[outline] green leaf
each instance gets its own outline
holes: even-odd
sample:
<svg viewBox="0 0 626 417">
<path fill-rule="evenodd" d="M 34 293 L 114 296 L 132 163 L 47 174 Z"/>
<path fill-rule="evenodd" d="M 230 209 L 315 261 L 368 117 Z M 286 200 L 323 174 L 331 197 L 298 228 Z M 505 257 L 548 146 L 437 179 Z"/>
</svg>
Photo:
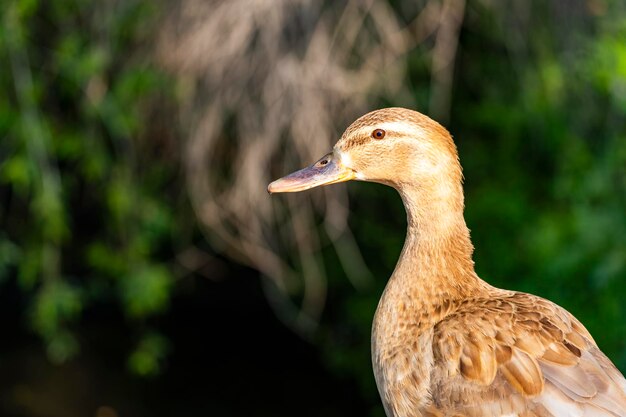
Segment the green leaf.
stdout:
<svg viewBox="0 0 626 417">
<path fill-rule="evenodd" d="M 15 187 L 16 191 L 21 192 L 19 193 L 24 194 L 31 188 L 31 176 L 28 159 L 22 154 L 16 154 L 0 164 L 0 176 L 4 182 L 8 183 Z"/>
<path fill-rule="evenodd" d="M 127 217 L 132 210 L 135 191 L 129 179 L 123 176 L 119 176 L 112 181 L 107 190 L 107 203 L 113 215 L 118 221 Z"/>
<path fill-rule="evenodd" d="M 22 246 L 22 255 L 19 260 L 18 271 L 18 283 L 23 290 L 32 290 L 41 274 L 42 264 L 42 247 L 38 244 L 32 244 L 30 245 Z"/>
<path fill-rule="evenodd" d="M 170 289 L 172 282 L 169 270 L 163 266 L 159 265 L 143 265 L 122 278 L 120 286 L 127 313 L 132 317 L 140 318 L 145 316 L 163 311 L 168 304 L 169 300 Z"/>
<path fill-rule="evenodd" d="M 65 282 L 59 281 L 55 281 L 47 284 L 41 289 L 34 300 L 34 304 L 32 320 L 33 326 L 38 333 L 47 337 L 53 337 L 61 328 L 64 324 L 73 320 L 79 315 L 83 307 L 82 302 L 81 291 Z"/>
<path fill-rule="evenodd" d="M 123 254 L 106 245 L 102 242 L 95 242 L 88 247 L 87 256 L 88 264 L 97 271 L 109 277 L 119 277 L 127 270 L 127 263 L 124 258 Z"/>
<path fill-rule="evenodd" d="M 163 361 L 169 350 L 169 343 L 162 335 L 155 333 L 149 333 L 142 338 L 137 347 L 129 357 L 128 362 L 128 366 L 133 373 L 144 377 L 157 375 L 161 371 Z"/>
</svg>

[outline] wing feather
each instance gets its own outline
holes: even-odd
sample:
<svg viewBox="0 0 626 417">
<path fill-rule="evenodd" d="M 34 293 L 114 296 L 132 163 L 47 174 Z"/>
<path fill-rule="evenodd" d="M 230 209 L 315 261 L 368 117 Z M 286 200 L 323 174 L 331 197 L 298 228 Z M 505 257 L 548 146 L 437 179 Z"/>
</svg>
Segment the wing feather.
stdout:
<svg viewBox="0 0 626 417">
<path fill-rule="evenodd" d="M 496 375 L 497 369 L 497 365 L 495 353 L 493 347 L 483 345 L 485 344 L 477 341 L 469 341 L 464 345 L 460 359 L 460 372 L 467 378 L 478 382 L 483 385 L 488 385 L 492 383 Z"/>
<path fill-rule="evenodd" d="M 525 293 L 503 292 L 498 296 L 481 299 L 465 300 L 434 328 L 433 351 L 437 365 L 431 377 L 434 383 L 433 398 L 437 398 L 437 407 L 447 415 L 456 413 L 468 416 L 527 416 L 550 417 L 562 416 L 583 417 L 594 416 L 626 417 L 626 380 L 605 355 L 601 352 L 584 326 L 564 309 L 546 300 Z"/>
<path fill-rule="evenodd" d="M 543 391 L 543 379 L 537 361 L 523 351 L 518 349 L 514 349 L 511 360 L 501 366 L 500 370 L 505 379 L 519 392 L 529 397 L 538 395 Z"/>
</svg>

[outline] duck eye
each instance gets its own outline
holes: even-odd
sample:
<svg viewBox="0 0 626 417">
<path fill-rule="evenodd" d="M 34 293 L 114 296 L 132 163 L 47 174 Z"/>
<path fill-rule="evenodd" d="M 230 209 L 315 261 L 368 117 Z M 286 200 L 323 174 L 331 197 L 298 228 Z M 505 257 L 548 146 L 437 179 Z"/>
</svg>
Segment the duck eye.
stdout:
<svg viewBox="0 0 626 417">
<path fill-rule="evenodd" d="M 380 129 L 377 129 L 373 131 L 371 135 L 374 139 L 378 139 L 379 140 L 384 138 L 386 133 L 384 130 Z"/>
</svg>

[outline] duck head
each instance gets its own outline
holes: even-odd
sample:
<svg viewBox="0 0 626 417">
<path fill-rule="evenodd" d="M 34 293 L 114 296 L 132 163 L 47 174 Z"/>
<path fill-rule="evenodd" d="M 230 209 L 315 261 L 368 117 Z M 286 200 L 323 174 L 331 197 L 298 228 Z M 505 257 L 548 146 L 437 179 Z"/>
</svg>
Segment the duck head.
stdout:
<svg viewBox="0 0 626 417">
<path fill-rule="evenodd" d="M 283 177 L 269 184 L 268 192 L 273 193 L 301 191 L 320 186 L 352 180 L 357 180 L 381 183 L 391 186 L 402 192 L 406 188 L 416 187 L 433 191 L 446 192 L 447 185 L 460 184 L 462 176 L 455 145 L 446 129 L 436 122 L 424 115 L 415 111 L 402 108 L 387 108 L 368 113 L 351 124 L 334 147 L 332 151 L 310 166 Z"/>
</svg>

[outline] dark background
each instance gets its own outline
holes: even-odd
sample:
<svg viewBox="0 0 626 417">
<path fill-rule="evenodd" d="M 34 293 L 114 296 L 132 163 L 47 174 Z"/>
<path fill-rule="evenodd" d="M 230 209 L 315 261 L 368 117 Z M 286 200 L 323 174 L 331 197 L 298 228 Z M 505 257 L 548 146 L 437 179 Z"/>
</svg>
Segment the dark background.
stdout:
<svg viewBox="0 0 626 417">
<path fill-rule="evenodd" d="M 267 196 L 265 188 L 270 181 L 323 156 L 352 120 L 369 110 L 390 105 L 414 108 L 444 123 L 456 140 L 465 174 L 466 218 L 476 249 L 477 273 L 494 285 L 538 294 L 564 306 L 586 325 L 603 351 L 626 372 L 626 120 L 626 8 L 621 1 L 408 1 L 330 2 L 162 1 L 0 0 L 0 411 L 0 415 L 24 417 L 222 415 L 287 416 L 384 415 L 374 383 L 369 356 L 369 331 L 377 301 L 400 253 L 405 231 L 405 214 L 397 193 L 378 184 L 350 183 L 298 195 Z"/>
</svg>

